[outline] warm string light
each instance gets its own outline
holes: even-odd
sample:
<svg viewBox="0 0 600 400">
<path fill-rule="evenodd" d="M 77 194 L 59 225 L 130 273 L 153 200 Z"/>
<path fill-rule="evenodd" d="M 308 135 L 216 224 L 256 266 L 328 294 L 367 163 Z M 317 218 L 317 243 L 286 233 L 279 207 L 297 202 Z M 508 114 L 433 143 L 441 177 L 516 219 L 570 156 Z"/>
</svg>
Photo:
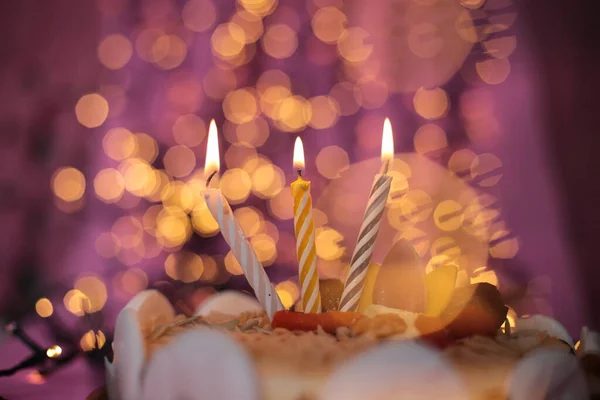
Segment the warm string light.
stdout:
<svg viewBox="0 0 600 400">
<path fill-rule="evenodd" d="M 61 361 L 61 357 L 63 350 L 58 344 L 45 349 L 38 344 L 27 335 L 17 323 L 13 322 L 8 324 L 5 329 L 8 333 L 17 338 L 31 350 L 32 354 L 24 360 L 9 369 L 0 370 L 0 376 L 10 376 L 21 370 L 38 366 L 43 367 L 49 359 L 54 362 L 53 366 L 48 369 L 39 371 L 41 373 L 46 374 L 57 366 L 71 360 L 74 357 L 71 355 L 67 358 Z"/>
</svg>

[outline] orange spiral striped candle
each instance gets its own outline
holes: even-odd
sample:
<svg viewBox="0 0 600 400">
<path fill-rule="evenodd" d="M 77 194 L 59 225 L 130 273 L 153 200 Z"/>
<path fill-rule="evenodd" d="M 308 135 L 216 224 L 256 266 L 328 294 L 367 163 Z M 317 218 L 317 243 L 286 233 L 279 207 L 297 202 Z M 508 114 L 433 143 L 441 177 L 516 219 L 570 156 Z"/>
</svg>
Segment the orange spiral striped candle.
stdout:
<svg viewBox="0 0 600 400">
<path fill-rule="evenodd" d="M 310 193 L 310 182 L 303 179 L 301 173 L 304 166 L 304 154 L 301 140 L 297 137 L 294 148 L 294 165 L 298 172 L 299 176 L 297 180 L 291 184 L 292 194 L 294 202 L 294 219 L 297 255 L 299 266 L 299 277 L 301 289 L 301 298 L 303 309 L 305 313 L 317 313 L 321 312 L 321 301 L 319 289 L 318 271 L 316 266 L 317 256 L 316 258 L 314 225 L 312 215 L 312 199 Z"/>
</svg>

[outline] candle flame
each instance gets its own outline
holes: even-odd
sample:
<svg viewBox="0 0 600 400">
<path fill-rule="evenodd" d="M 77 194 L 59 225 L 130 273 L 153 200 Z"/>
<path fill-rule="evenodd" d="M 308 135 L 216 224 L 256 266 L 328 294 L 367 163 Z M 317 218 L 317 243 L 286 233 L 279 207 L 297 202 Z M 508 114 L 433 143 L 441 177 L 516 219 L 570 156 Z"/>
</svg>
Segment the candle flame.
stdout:
<svg viewBox="0 0 600 400">
<path fill-rule="evenodd" d="M 214 173 L 218 173 L 220 166 L 219 150 L 218 137 L 218 132 L 214 118 L 210 123 L 207 143 L 207 147 L 205 164 L 204 173 L 205 179 Z"/>
<path fill-rule="evenodd" d="M 305 164 L 303 144 L 300 138 L 301 137 L 297 137 L 295 142 L 293 156 L 293 163 L 294 167 L 298 170 L 303 170 L 305 166 Z"/>
<path fill-rule="evenodd" d="M 381 156 L 382 162 L 388 162 L 392 160 L 394 156 L 394 147 L 392 127 L 389 118 L 386 118 L 384 122 L 383 129 L 382 139 Z"/>
</svg>

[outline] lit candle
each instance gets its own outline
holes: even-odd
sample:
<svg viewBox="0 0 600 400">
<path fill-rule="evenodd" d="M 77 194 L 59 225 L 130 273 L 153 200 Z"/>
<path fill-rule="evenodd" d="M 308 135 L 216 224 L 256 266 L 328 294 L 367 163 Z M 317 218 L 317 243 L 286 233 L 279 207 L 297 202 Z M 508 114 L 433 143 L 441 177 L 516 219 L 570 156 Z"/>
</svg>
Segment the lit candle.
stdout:
<svg viewBox="0 0 600 400">
<path fill-rule="evenodd" d="M 283 306 L 263 267 L 260 263 L 253 248 L 247 240 L 239 224 L 234 217 L 230 206 L 218 188 L 209 188 L 210 183 L 214 176 L 218 174 L 220 167 L 217 129 L 213 119 L 209 129 L 206 160 L 204 173 L 207 178 L 205 197 L 208 208 L 218 224 L 222 234 L 240 265 L 250 285 L 253 289 L 257 298 L 271 319 L 278 310 L 284 310 Z"/>
<path fill-rule="evenodd" d="M 306 313 L 317 313 L 321 312 L 321 301 L 319 289 L 318 271 L 316 265 L 316 259 L 314 226 L 312 214 L 312 199 L 310 193 L 310 182 L 303 179 L 302 174 L 305 164 L 303 147 L 301 139 L 298 137 L 295 143 L 293 160 L 294 166 L 298 173 L 298 178 L 295 182 L 291 183 L 292 194 L 294 202 L 294 223 L 296 239 L 296 246 L 299 269 L 299 277 L 301 289 L 301 295 L 303 310 Z"/>
<path fill-rule="evenodd" d="M 394 150 L 392 130 L 390 121 L 386 118 L 383 129 L 381 157 L 383 164 L 383 172 L 375 176 L 361 227 L 350 265 L 350 269 L 340 301 L 339 310 L 344 311 L 356 311 L 359 302 L 380 224 L 391 186 L 392 177 L 387 175 L 390 163 L 393 158 Z"/>
</svg>

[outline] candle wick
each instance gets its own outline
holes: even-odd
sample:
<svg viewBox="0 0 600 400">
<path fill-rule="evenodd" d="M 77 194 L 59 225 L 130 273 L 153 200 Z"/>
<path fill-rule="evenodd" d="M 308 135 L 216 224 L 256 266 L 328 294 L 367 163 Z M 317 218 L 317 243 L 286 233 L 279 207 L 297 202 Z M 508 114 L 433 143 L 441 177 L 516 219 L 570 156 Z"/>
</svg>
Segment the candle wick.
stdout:
<svg viewBox="0 0 600 400">
<path fill-rule="evenodd" d="M 297 173 L 300 178 L 302 178 L 302 169 L 298 168 L 297 171 Z"/>
<path fill-rule="evenodd" d="M 213 178 L 217 173 L 217 171 L 215 171 L 211 173 L 208 178 L 206 182 L 206 188 L 208 188 L 210 184 L 210 183 Z"/>
<path fill-rule="evenodd" d="M 388 160 L 387 159 L 384 163 L 383 170 L 383 175 L 387 175 L 388 171 L 389 171 L 390 161 Z"/>
</svg>

